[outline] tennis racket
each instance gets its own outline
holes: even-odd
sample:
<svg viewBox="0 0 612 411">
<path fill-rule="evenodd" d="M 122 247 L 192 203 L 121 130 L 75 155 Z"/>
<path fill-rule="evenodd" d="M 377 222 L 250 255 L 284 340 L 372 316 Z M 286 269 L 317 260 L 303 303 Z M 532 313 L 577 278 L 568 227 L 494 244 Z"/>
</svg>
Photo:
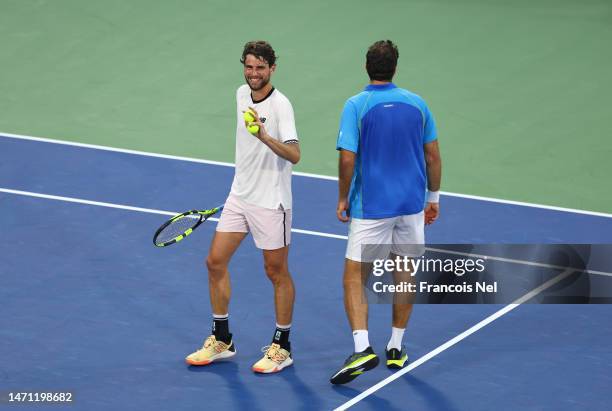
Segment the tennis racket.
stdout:
<svg viewBox="0 0 612 411">
<path fill-rule="evenodd" d="M 223 209 L 223 205 L 207 210 L 191 210 L 177 215 L 173 217 L 160 226 L 155 233 L 153 239 L 154 246 L 163 247 L 179 242 L 189 235 L 206 220 L 218 213 Z"/>
</svg>

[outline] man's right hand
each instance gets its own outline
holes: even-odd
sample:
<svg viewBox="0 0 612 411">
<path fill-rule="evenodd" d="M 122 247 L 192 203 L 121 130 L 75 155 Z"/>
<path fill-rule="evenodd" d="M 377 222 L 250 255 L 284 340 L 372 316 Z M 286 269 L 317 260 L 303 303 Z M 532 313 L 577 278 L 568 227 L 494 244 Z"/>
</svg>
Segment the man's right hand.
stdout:
<svg viewBox="0 0 612 411">
<path fill-rule="evenodd" d="M 349 205 L 347 199 L 339 199 L 337 207 L 337 215 L 338 219 L 342 222 L 348 222 L 349 220 L 349 213 L 348 209 Z"/>
</svg>

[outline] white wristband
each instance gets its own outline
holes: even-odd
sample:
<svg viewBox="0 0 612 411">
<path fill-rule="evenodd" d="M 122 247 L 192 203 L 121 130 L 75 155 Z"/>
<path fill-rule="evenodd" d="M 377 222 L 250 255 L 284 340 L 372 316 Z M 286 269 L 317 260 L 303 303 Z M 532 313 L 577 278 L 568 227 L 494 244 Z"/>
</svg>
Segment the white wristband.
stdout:
<svg viewBox="0 0 612 411">
<path fill-rule="evenodd" d="M 427 202 L 432 203 L 439 203 L 440 192 L 438 191 L 432 192 L 434 191 L 429 191 L 428 193 L 428 197 Z"/>
</svg>

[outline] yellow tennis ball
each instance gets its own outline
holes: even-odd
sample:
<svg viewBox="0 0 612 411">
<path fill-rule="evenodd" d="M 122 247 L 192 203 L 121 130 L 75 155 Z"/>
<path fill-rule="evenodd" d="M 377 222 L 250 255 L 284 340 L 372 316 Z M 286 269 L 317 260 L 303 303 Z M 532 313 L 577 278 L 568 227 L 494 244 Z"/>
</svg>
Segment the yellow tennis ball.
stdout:
<svg viewBox="0 0 612 411">
<path fill-rule="evenodd" d="M 243 117 L 246 123 L 254 122 L 255 121 L 255 117 L 253 112 L 249 110 L 248 110 L 243 113 Z"/>
<path fill-rule="evenodd" d="M 252 126 L 248 126 L 247 128 L 250 133 L 254 135 L 258 134 L 259 130 L 259 126 L 257 125 L 250 125 Z"/>
<path fill-rule="evenodd" d="M 255 117 L 253 113 L 249 110 L 244 112 L 243 117 L 245 121 L 245 125 L 250 133 L 256 135 L 259 131 L 259 126 L 257 125 L 253 125 L 249 126 L 249 123 L 255 122 Z"/>
</svg>

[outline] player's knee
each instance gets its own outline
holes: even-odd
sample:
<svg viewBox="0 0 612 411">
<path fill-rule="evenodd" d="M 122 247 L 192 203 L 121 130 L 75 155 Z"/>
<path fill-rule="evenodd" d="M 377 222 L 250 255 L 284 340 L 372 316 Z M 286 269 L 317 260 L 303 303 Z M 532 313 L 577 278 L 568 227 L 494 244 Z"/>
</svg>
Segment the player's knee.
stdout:
<svg viewBox="0 0 612 411">
<path fill-rule="evenodd" d="M 206 265 L 210 277 L 218 277 L 223 276 L 226 270 L 225 265 L 223 261 L 213 256 L 209 255 L 206 260 Z"/>
<path fill-rule="evenodd" d="M 277 283 L 282 281 L 287 275 L 286 270 L 283 264 L 271 263 L 266 263 L 264 267 L 268 277 L 273 283 Z"/>
</svg>

